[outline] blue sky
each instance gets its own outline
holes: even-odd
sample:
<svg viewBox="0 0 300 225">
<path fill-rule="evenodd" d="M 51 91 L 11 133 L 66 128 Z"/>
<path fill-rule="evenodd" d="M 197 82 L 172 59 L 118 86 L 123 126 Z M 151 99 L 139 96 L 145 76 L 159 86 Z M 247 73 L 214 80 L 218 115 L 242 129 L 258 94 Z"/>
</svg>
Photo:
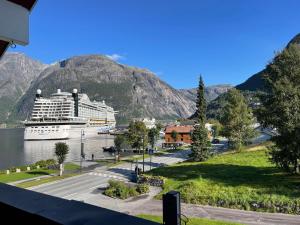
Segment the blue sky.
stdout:
<svg viewBox="0 0 300 225">
<path fill-rule="evenodd" d="M 76 55 L 87 54 L 99 54 L 114 55 L 120 63 L 146 68 L 154 72 L 162 79 L 176 88 L 188 88 L 197 86 L 198 74 L 202 74 L 207 85 L 228 83 L 233 84 L 239 84 L 255 73 L 264 68 L 274 55 L 275 51 L 282 49 L 293 36 L 300 32 L 300 0 L 254 0 L 248 1 L 238 0 L 111 0 L 39 0 L 31 15 L 30 22 L 30 44 L 25 47 L 18 46 L 13 51 L 23 52 L 33 58 L 46 63 L 50 63 Z"/>
</svg>

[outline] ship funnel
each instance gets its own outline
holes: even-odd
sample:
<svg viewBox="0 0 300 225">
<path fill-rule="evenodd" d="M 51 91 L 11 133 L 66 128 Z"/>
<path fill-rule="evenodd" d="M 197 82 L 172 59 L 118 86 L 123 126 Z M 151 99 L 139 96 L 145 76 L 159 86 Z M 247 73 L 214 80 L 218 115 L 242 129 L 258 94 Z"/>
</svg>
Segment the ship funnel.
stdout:
<svg viewBox="0 0 300 225">
<path fill-rule="evenodd" d="M 61 93 L 61 89 L 57 89 L 57 93 L 60 94 Z"/>
<path fill-rule="evenodd" d="M 37 89 L 36 96 L 36 98 L 40 98 L 41 96 L 42 91 L 39 89 Z"/>
<path fill-rule="evenodd" d="M 77 89 L 73 89 L 72 94 L 72 96 L 74 100 L 74 116 L 77 117 L 78 117 L 79 113 L 79 102 L 78 104 L 79 100 L 78 95 L 78 91 Z"/>
</svg>

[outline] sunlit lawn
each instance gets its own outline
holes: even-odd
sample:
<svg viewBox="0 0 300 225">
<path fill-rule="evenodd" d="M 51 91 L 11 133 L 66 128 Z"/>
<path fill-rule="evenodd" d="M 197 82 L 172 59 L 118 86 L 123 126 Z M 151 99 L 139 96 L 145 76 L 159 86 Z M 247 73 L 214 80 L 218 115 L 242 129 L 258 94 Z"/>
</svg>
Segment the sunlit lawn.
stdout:
<svg viewBox="0 0 300 225">
<path fill-rule="evenodd" d="M 9 174 L 0 174 L 0 182 L 4 183 L 8 183 L 12 182 L 19 181 L 32 178 L 36 178 L 41 176 L 54 174 L 58 174 L 58 170 L 50 169 L 34 169 L 36 170 L 27 171 L 23 171 L 19 173 L 14 172 Z M 79 169 L 81 167 L 77 165 L 72 163 L 66 163 L 64 167 L 65 167 L 65 171 L 74 171 Z"/>
<path fill-rule="evenodd" d="M 159 175 L 168 178 L 164 187 L 163 193 L 173 190 L 177 190 L 181 192 L 183 201 L 190 203 L 209 205 L 249 210 L 290 213 L 300 214 L 300 177 L 287 174 L 270 163 L 264 146 L 250 148 L 243 152 L 239 153 L 230 153 L 218 155 L 208 161 L 199 163 L 189 162 L 178 164 L 172 166 L 154 169 L 150 174 Z"/>
</svg>

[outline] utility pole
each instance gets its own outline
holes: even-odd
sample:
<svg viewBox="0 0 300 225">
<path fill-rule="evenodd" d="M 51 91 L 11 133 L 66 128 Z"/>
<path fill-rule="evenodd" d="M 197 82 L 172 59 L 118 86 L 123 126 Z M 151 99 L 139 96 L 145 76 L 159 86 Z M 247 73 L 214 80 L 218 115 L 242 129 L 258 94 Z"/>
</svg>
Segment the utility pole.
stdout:
<svg viewBox="0 0 300 225">
<path fill-rule="evenodd" d="M 143 172 L 144 174 L 144 169 L 145 157 L 145 153 L 144 140 L 145 138 L 144 135 L 142 140 L 143 140 L 142 144 L 143 142 Z"/>
<path fill-rule="evenodd" d="M 80 172 L 82 172 L 82 162 L 84 155 L 84 144 L 83 140 L 85 133 L 84 135 L 84 131 L 85 130 L 81 129 L 81 147 L 80 162 Z"/>
</svg>

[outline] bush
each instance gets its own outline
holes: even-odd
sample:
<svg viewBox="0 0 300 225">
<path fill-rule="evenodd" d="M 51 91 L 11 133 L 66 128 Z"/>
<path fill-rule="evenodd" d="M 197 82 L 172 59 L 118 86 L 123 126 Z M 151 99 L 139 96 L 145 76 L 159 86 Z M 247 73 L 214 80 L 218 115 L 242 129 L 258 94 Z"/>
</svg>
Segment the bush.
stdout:
<svg viewBox="0 0 300 225">
<path fill-rule="evenodd" d="M 156 176 L 146 175 L 144 174 L 139 177 L 138 183 L 143 184 L 147 184 L 151 186 L 153 186 L 162 187 L 164 184 L 166 179 L 164 177 L 160 176 Z"/>
<path fill-rule="evenodd" d="M 122 199 L 127 199 L 127 198 L 136 196 L 140 194 L 148 193 L 149 191 L 149 186 L 144 184 L 140 184 L 136 186 L 132 186 L 121 181 L 117 181 L 111 180 L 110 179 L 108 188 L 104 191 L 104 194 L 110 197 Z"/>
<path fill-rule="evenodd" d="M 37 165 L 41 167 L 42 168 L 47 168 L 53 166 L 57 165 L 56 164 L 56 161 L 53 159 L 49 159 L 45 160 L 41 160 L 35 163 L 35 166 L 37 166 Z"/>
<path fill-rule="evenodd" d="M 12 167 L 8 169 L 11 171 L 9 172 L 16 172 L 17 167 L 16 169 L 16 167 Z"/>
<path fill-rule="evenodd" d="M 138 184 L 136 187 L 136 191 L 141 194 L 144 194 L 149 192 L 150 190 L 149 185 L 145 184 Z"/>
</svg>

